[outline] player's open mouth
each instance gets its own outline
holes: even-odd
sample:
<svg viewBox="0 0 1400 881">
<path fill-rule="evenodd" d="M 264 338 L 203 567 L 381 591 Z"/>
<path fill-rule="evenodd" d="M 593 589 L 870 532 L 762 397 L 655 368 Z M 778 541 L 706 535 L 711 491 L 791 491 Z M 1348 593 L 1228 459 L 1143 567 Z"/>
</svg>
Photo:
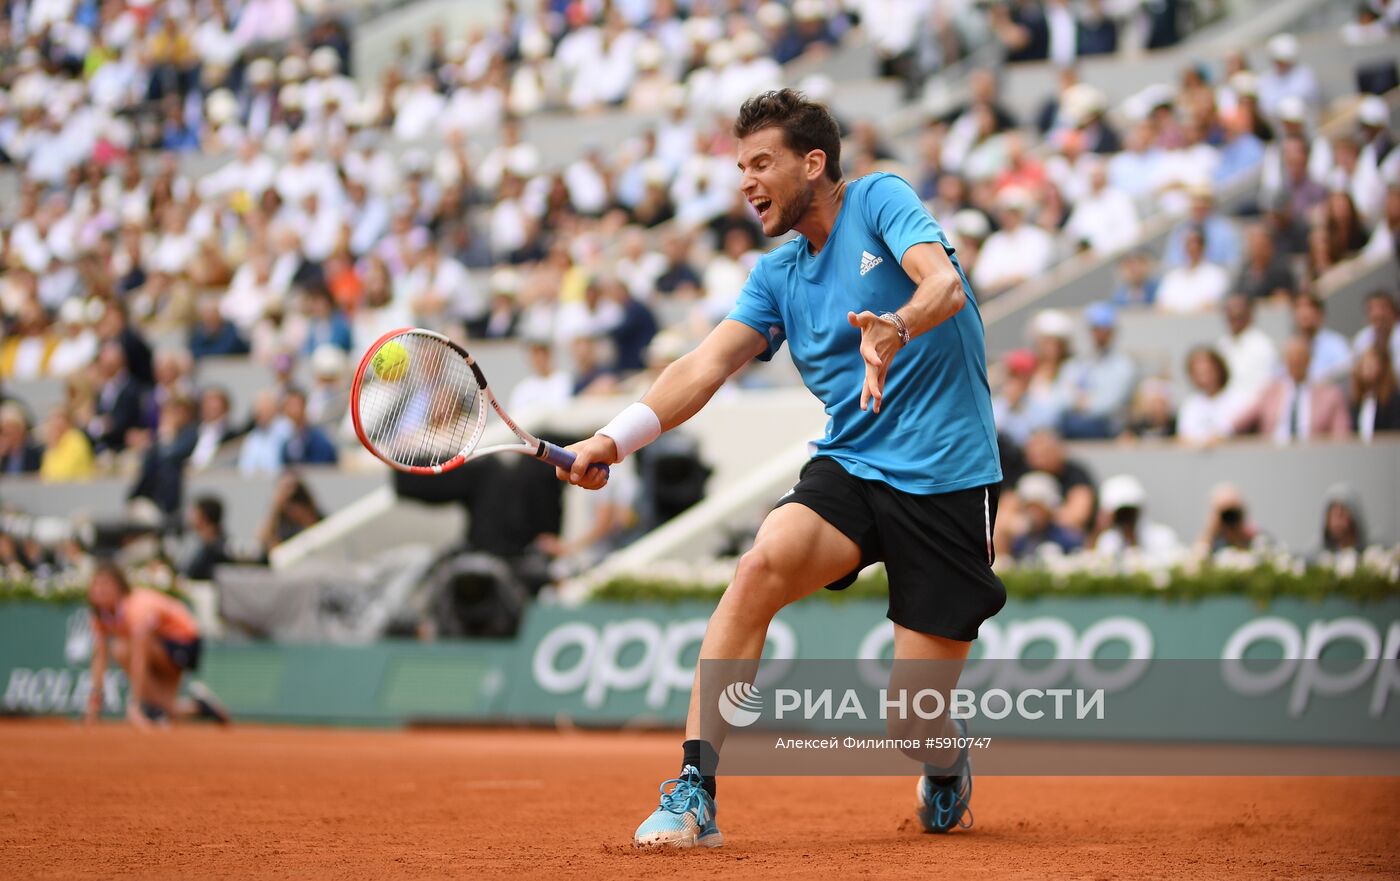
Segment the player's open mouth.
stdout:
<svg viewBox="0 0 1400 881">
<path fill-rule="evenodd" d="M 751 200 L 751 204 L 759 216 L 760 220 L 764 219 L 765 215 L 772 206 L 772 200 L 767 198 L 760 197 Z"/>
</svg>

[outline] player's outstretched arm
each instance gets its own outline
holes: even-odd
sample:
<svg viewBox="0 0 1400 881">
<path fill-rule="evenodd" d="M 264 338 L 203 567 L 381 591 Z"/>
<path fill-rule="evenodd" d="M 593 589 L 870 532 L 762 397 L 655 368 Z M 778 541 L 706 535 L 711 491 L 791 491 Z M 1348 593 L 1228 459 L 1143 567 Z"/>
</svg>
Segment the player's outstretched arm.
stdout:
<svg viewBox="0 0 1400 881">
<path fill-rule="evenodd" d="M 90 678 L 91 686 L 83 721 L 89 724 L 96 722 L 101 712 L 104 695 L 105 674 L 108 662 L 108 649 L 106 632 L 94 617 L 93 626 L 93 650 L 90 667 Z"/>
<path fill-rule="evenodd" d="M 142 699 L 146 692 L 150 674 L 149 669 L 148 645 L 151 639 L 152 626 L 146 622 L 133 622 L 129 642 L 130 661 L 128 670 L 129 682 L 126 716 L 128 722 L 139 730 L 150 730 L 153 726 L 144 713 L 141 705 Z"/>
<path fill-rule="evenodd" d="M 608 481 L 603 469 L 589 469 L 595 463 L 614 464 L 656 438 L 660 433 L 680 425 L 699 412 L 729 377 L 746 363 L 766 351 L 768 343 L 759 332 L 737 321 L 725 319 L 696 348 L 665 369 L 640 402 L 631 405 L 594 436 L 567 448 L 578 456 L 571 471 L 555 470 L 559 479 L 590 489 L 600 488 Z"/>
<path fill-rule="evenodd" d="M 655 411 L 663 432 L 677 427 L 699 412 L 730 376 L 767 350 L 767 343 L 762 335 L 752 328 L 738 321 L 724 320 L 691 352 L 682 357 L 665 369 L 643 398 L 642 403 Z"/>
<path fill-rule="evenodd" d="M 885 378 L 893 357 L 909 340 L 932 329 L 956 314 L 967 301 L 961 279 L 943 247 L 938 243 L 924 242 L 908 247 L 900 264 L 917 286 L 911 300 L 886 319 L 869 311 L 848 313 L 849 324 L 860 329 L 862 336 L 860 351 L 866 363 L 866 373 L 860 403 L 862 411 L 873 403 L 874 412 L 878 413 L 882 403 Z"/>
</svg>

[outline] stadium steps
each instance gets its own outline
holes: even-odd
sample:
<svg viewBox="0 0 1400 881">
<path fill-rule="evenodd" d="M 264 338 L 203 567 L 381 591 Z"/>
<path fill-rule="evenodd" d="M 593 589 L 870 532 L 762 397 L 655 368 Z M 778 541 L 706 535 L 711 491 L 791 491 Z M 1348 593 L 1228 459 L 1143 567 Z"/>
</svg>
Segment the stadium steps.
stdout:
<svg viewBox="0 0 1400 881">
<path fill-rule="evenodd" d="M 277 572 L 308 563 L 358 563 L 370 561 L 379 554 L 409 545 L 424 545 L 438 549 L 460 544 L 465 533 L 465 509 L 455 505 L 432 505 L 399 498 L 390 482 L 386 483 L 332 511 L 326 519 L 273 549 L 269 555 L 269 567 Z"/>
<path fill-rule="evenodd" d="M 469 29 L 494 26 L 500 21 L 502 5 L 498 0 L 410 0 L 401 4 L 390 0 L 352 0 L 356 6 L 370 7 L 371 17 L 359 23 L 352 34 L 351 47 L 354 68 L 353 75 L 362 88 L 377 84 L 383 72 L 397 58 L 400 42 L 408 41 L 413 46 L 415 59 L 423 51 L 426 34 L 434 25 L 443 25 L 449 41 L 466 33 Z"/>
</svg>

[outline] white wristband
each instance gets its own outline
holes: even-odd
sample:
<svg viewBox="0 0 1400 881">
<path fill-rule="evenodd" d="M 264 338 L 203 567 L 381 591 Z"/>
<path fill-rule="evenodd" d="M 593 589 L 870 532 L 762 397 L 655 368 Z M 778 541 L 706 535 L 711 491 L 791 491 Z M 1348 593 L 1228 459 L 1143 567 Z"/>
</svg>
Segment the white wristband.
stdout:
<svg viewBox="0 0 1400 881">
<path fill-rule="evenodd" d="M 658 438 L 662 432 L 661 423 L 656 413 L 644 403 L 637 402 L 628 406 L 595 434 L 609 437 L 614 441 L 620 461 Z"/>
</svg>

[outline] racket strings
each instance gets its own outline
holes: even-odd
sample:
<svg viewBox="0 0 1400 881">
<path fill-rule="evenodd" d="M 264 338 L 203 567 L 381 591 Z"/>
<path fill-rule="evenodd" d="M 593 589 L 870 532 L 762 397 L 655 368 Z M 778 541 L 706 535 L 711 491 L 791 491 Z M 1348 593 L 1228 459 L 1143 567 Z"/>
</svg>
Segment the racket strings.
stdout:
<svg viewBox="0 0 1400 881">
<path fill-rule="evenodd" d="M 442 464 L 468 449 L 475 440 L 479 424 L 484 417 L 479 392 L 472 372 L 459 353 L 444 342 L 426 334 L 407 332 L 382 342 L 379 351 L 389 348 L 392 354 L 400 354 L 391 345 L 402 346 L 403 362 L 395 366 L 393 357 L 386 358 L 383 376 L 371 366 L 364 373 L 359 395 L 361 425 L 370 444 L 384 457 L 407 467 L 430 467 Z"/>
</svg>

